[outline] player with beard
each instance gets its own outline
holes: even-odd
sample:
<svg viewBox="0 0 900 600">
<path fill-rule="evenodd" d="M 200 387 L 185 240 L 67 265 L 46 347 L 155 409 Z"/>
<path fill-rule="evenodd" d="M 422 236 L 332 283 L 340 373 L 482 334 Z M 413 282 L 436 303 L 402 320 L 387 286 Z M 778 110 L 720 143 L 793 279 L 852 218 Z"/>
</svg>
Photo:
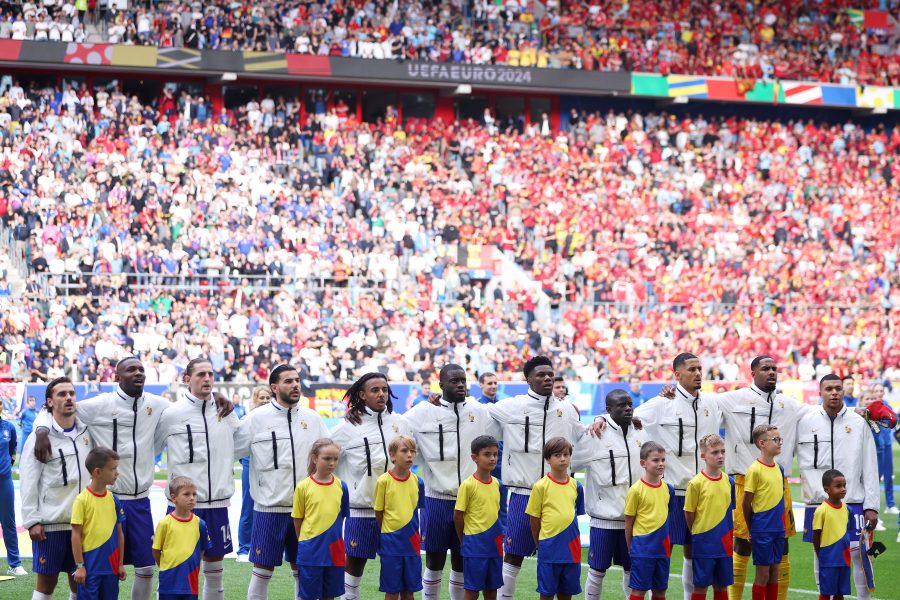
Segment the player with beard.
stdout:
<svg viewBox="0 0 900 600">
<path fill-rule="evenodd" d="M 248 600 L 264 600 L 268 598 L 268 586 L 275 567 L 280 566 L 285 558 L 290 563 L 295 581 L 295 594 L 298 588 L 297 555 L 298 539 L 291 516 L 294 489 L 307 475 L 306 467 L 310 450 L 315 441 L 329 436 L 323 420 L 315 411 L 299 405 L 302 397 L 299 371 L 290 365 L 283 364 L 275 367 L 269 375 L 269 384 L 274 396 L 273 401 L 252 411 L 239 425 L 234 437 L 235 457 L 239 459 L 249 455 L 251 492 L 254 502 L 253 528 L 251 537 L 250 560 L 253 565 L 247 596 Z"/>
<path fill-rule="evenodd" d="M 374 505 L 376 480 L 391 467 L 387 449 L 396 436 L 412 437 L 413 433 L 404 417 L 393 412 L 393 394 L 385 376 L 379 373 L 367 373 L 358 379 L 346 392 L 344 398 L 347 403 L 347 417 L 332 430 L 330 437 L 340 448 L 340 459 L 335 474 L 350 487 L 350 516 L 345 519 L 344 540 L 346 552 L 344 600 L 358 600 L 360 583 L 367 561 L 375 558 L 380 532 L 375 516 Z"/>
</svg>

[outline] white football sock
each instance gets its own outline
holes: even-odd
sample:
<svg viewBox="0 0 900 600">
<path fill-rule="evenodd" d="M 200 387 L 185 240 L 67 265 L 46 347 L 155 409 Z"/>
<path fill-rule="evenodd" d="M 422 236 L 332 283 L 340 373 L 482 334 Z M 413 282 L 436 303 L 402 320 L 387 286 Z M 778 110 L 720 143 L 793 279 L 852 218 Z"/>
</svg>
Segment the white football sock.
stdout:
<svg viewBox="0 0 900 600">
<path fill-rule="evenodd" d="M 521 567 L 504 562 L 502 567 L 503 585 L 498 596 L 502 600 L 511 600 L 515 597 L 516 585 L 516 579 Z"/>
<path fill-rule="evenodd" d="M 251 574 L 251 579 L 248 587 L 247 596 L 247 600 L 268 600 L 268 587 L 273 571 L 263 569 L 253 566 Z"/>
<path fill-rule="evenodd" d="M 68 600 L 78 600 L 77 597 L 77 592 L 74 592 L 70 591 L 69 593 Z M 49 596 L 48 599 L 49 600 Z"/>
<path fill-rule="evenodd" d="M 359 600 L 360 597 L 359 592 L 361 577 L 351 575 L 345 572 L 344 576 L 345 586 L 344 600 Z"/>
<path fill-rule="evenodd" d="M 623 590 L 625 598 L 629 597 L 631 593 L 630 582 L 630 571 L 623 571 Z"/>
<path fill-rule="evenodd" d="M 39 592 L 35 590 L 32 595 L 32 600 L 52 600 L 52 596 L 50 595 L 44 594 Z"/>
<path fill-rule="evenodd" d="M 143 567 L 136 567 L 134 570 L 134 579 L 131 596 L 131 600 L 150 600 L 151 596 L 154 570 L 154 566 L 147 566 Z"/>
<path fill-rule="evenodd" d="M 440 596 L 440 591 L 443 571 L 438 571 L 432 570 L 426 567 L 423 576 L 423 600 L 439 600 Z"/>
<path fill-rule="evenodd" d="M 590 568 L 588 574 L 585 585 L 585 600 L 599 600 L 602 594 L 603 580 L 606 573 L 605 571 L 600 571 Z"/>
<path fill-rule="evenodd" d="M 203 593 L 203 600 L 224 600 L 224 589 L 223 585 L 224 571 L 223 560 L 217 561 L 203 561 L 204 586 Z"/>
<path fill-rule="evenodd" d="M 451 567 L 449 582 L 449 596 L 450 600 L 464 600 L 465 595 L 464 582 L 464 576 L 462 572 L 453 571 Z"/>
<path fill-rule="evenodd" d="M 690 600 L 694 590 L 693 579 L 692 559 L 685 558 L 683 562 L 682 578 L 684 594 L 684 600 Z"/>
</svg>

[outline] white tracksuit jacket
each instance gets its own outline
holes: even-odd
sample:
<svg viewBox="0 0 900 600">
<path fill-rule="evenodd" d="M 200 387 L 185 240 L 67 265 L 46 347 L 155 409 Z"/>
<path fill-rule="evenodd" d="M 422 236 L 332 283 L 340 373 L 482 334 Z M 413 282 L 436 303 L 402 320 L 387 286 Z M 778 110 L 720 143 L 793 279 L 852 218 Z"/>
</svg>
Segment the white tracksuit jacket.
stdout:
<svg viewBox="0 0 900 600">
<path fill-rule="evenodd" d="M 798 461 L 802 482 L 804 501 L 807 505 L 818 505 L 827 498 L 821 484 L 824 471 L 834 468 L 842 472 L 847 479 L 847 491 L 844 501 L 848 503 L 862 503 L 864 509 L 878 510 L 880 505 L 880 492 L 875 443 L 869 427 L 864 418 L 854 412 L 852 408 L 844 407 L 832 421 L 822 406 L 815 406 L 798 423 Z"/>
<path fill-rule="evenodd" d="M 442 399 L 439 407 L 424 401 L 418 404 L 403 415 L 414 432 L 418 448 L 417 462 L 422 468 L 421 474 L 425 484 L 426 496 L 441 499 L 456 499 L 460 483 L 474 473 L 477 466 L 471 458 L 471 443 L 478 436 L 491 435 L 499 439 L 500 429 L 491 417 L 488 407 L 474 400 L 452 403 Z"/>
<path fill-rule="evenodd" d="M 110 489 L 123 501 L 146 498 L 154 479 L 155 468 L 153 448 L 156 429 L 163 412 L 172 405 L 163 397 L 147 393 L 137 398 L 129 396 L 118 386 L 114 391 L 76 402 L 76 417 L 79 422 L 87 426 L 95 446 L 111 448 L 119 454 L 118 477 L 116 484 Z M 34 424 L 35 429 L 49 426 L 50 420 L 48 412 L 41 410 Z"/>
<path fill-rule="evenodd" d="M 328 437 L 328 431 L 322 418 L 309 408 L 296 406 L 289 409 L 282 406 L 274 400 L 267 404 L 254 409 L 240 422 L 234 438 L 234 456 L 239 459 L 249 455 L 251 493 L 256 511 L 263 512 L 290 513 L 292 509 L 293 493 L 297 483 L 307 477 L 308 456 L 312 445 L 318 439 Z"/>
<path fill-rule="evenodd" d="M 364 408 L 359 425 L 355 425 L 344 419 L 334 427 L 330 436 L 341 448 L 340 458 L 336 472 L 341 481 L 347 483 L 350 493 L 350 509 L 353 517 L 374 517 L 374 492 L 377 479 L 391 467 L 388 452 L 389 443 L 399 435 L 410 437 L 414 435 L 405 418 L 401 415 L 384 411 L 378 413 Z"/>
<path fill-rule="evenodd" d="M 648 440 L 645 432 L 629 427 L 626 434 L 618 424 L 607 417 L 607 426 L 600 438 L 583 435 L 576 445 L 571 464 L 572 470 L 585 469 L 586 487 L 585 485 L 586 512 L 591 516 L 591 527 L 606 529 L 624 529 L 624 511 L 627 492 L 633 484 L 643 476 L 643 470 L 640 465 L 640 446 Z"/>
<path fill-rule="evenodd" d="M 749 467 L 759 457 L 759 450 L 752 442 L 751 434 L 754 427 L 763 424 L 775 424 L 779 429 L 780 435 L 783 439 L 782 452 L 778 458 L 778 462 L 784 469 L 786 475 L 790 476 L 793 468 L 793 458 L 796 448 L 797 424 L 811 406 L 805 405 L 794 398 L 776 391 L 768 393 L 751 384 L 749 387 L 717 394 L 715 398 L 722 416 L 727 446 L 725 472 L 731 475 L 744 475 Z"/>
<path fill-rule="evenodd" d="M 548 396 L 542 396 L 529 389 L 528 393 L 505 399 L 497 403 L 486 405 L 491 415 L 500 426 L 503 445 L 503 483 L 513 493 L 529 495 L 534 484 L 548 473 L 549 469 L 542 458 L 543 447 L 548 439 L 555 437 L 563 437 L 575 444 L 585 429 L 573 404 Z"/>
<path fill-rule="evenodd" d="M 209 509 L 227 507 L 234 492 L 234 434 L 240 422 L 234 412 L 221 419 L 217 416 L 217 406 L 214 398 L 204 401 L 184 391 L 181 398 L 166 410 L 156 430 L 155 449 L 157 454 L 167 447 L 169 483 L 175 476 L 186 476 L 191 478 L 197 486 L 197 508 Z M 167 483 L 166 497 L 170 497 Z"/>
<path fill-rule="evenodd" d="M 698 398 L 691 397 L 679 383 L 676 387 L 674 400 L 657 396 L 637 407 L 633 415 L 640 418 L 648 439 L 660 443 L 666 450 L 666 481 L 674 487 L 678 496 L 684 496 L 689 482 L 701 469 L 704 463 L 700 457 L 699 440 L 705 435 L 719 432 L 720 417 L 718 405 L 715 399 L 716 394 L 701 392 Z"/>
<path fill-rule="evenodd" d="M 38 461 L 34 455 L 35 436 L 29 436 L 24 444 L 20 466 L 22 525 L 27 529 L 37 524 L 43 524 L 45 532 L 71 530 L 71 510 L 76 496 L 89 484 L 91 477 L 84 464 L 86 456 L 94 446 L 86 426 L 76 420 L 75 430 L 67 434 L 53 419 L 48 431 L 51 448 L 51 459 L 45 464 Z"/>
</svg>

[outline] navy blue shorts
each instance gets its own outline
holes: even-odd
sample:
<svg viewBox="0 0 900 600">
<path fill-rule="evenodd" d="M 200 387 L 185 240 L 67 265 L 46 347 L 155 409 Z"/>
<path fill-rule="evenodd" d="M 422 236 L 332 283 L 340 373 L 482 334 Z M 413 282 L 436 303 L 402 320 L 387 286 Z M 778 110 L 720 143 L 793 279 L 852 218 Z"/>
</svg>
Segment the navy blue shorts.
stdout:
<svg viewBox="0 0 900 600">
<path fill-rule="evenodd" d="M 381 555 L 380 591 L 387 594 L 398 594 L 402 592 L 416 592 L 423 589 L 422 580 L 422 563 L 421 556 L 389 556 Z"/>
<path fill-rule="evenodd" d="M 624 530 L 606 529 L 590 527 L 590 545 L 588 559 L 589 567 L 598 571 L 605 572 L 613 563 L 622 567 L 624 571 L 631 571 L 631 561 L 626 542 Z"/>
<path fill-rule="evenodd" d="M 536 551 L 536 545 L 531 531 L 530 518 L 525 512 L 529 498 L 526 494 L 509 493 L 508 514 L 506 537 L 504 544 L 504 553 L 520 556 L 530 556 Z"/>
<path fill-rule="evenodd" d="M 542 595 L 553 596 L 560 594 L 574 596 L 581 593 L 580 576 L 581 576 L 580 563 L 548 563 L 537 560 L 537 592 Z"/>
<path fill-rule="evenodd" d="M 426 553 L 445 553 L 449 550 L 455 553 L 460 553 L 460 542 L 454 524 L 455 500 L 448 500 L 431 498 L 426 496 L 424 500 L 424 507 L 422 513 L 422 547 Z"/>
<path fill-rule="evenodd" d="M 211 549 L 205 554 L 210 557 L 223 557 L 229 554 L 233 551 L 232 539 L 227 507 L 209 509 L 195 508 L 193 513 L 205 522 L 211 543 Z M 174 510 L 174 506 L 169 505 L 166 512 L 169 514 Z"/>
<path fill-rule="evenodd" d="M 198 600 L 200 595 L 184 594 L 158 594 L 157 600 Z"/>
<path fill-rule="evenodd" d="M 46 539 L 41 542 L 32 541 L 33 565 L 33 572 L 48 575 L 56 575 L 60 573 L 72 573 L 75 569 L 75 563 L 72 551 L 71 538 L 71 530 L 45 533 Z"/>
<path fill-rule="evenodd" d="M 155 531 L 152 518 L 151 506 L 149 498 L 128 500 L 119 498 L 120 502 L 125 514 L 125 522 L 122 523 L 125 545 L 123 558 L 125 563 L 138 567 L 154 566 L 155 562 L 152 552 L 152 541 Z"/>
<path fill-rule="evenodd" d="M 733 558 L 731 556 L 712 558 L 696 557 L 692 559 L 693 571 L 693 581 L 695 586 L 700 587 L 719 586 L 726 587 L 734 584 L 733 573 Z"/>
<path fill-rule="evenodd" d="M 785 545 L 785 533 L 775 533 L 771 534 L 751 532 L 751 543 L 753 562 L 755 566 L 768 566 L 781 563 Z"/>
<path fill-rule="evenodd" d="M 673 507 L 669 514 L 668 522 L 670 543 L 680 545 L 691 545 L 691 535 L 684 514 L 685 497 L 675 495 L 673 502 Z"/>
<path fill-rule="evenodd" d="M 503 585 L 502 568 L 503 560 L 500 556 L 495 557 L 463 557 L 464 589 L 474 591 L 495 590 L 500 589 Z"/>
<path fill-rule="evenodd" d="M 858 541 L 865 526 L 864 512 L 862 503 L 845 503 L 848 510 L 848 521 L 847 532 L 852 543 Z M 813 530 L 812 526 L 813 522 L 813 517 L 817 506 L 806 506 L 804 513 L 804 526 L 803 541 L 812 543 Z"/>
<path fill-rule="evenodd" d="M 851 591 L 850 581 L 851 567 L 824 567 L 820 566 L 819 573 L 819 594 L 828 596 L 841 595 L 848 596 Z"/>
<path fill-rule="evenodd" d="M 251 563 L 274 568 L 281 565 L 284 560 L 295 565 L 297 558 L 298 540 L 290 513 L 275 513 L 254 511 L 254 515 L 249 558 Z"/>
<path fill-rule="evenodd" d="M 670 562 L 670 558 L 660 558 L 634 557 L 630 576 L 629 587 L 634 591 L 663 590 L 667 589 L 668 585 Z"/>
<path fill-rule="evenodd" d="M 380 537 L 380 530 L 374 517 L 351 517 L 345 518 L 343 535 L 347 557 L 374 559 L 379 545 Z"/>
<path fill-rule="evenodd" d="M 299 575 L 299 598 L 303 600 L 319 600 L 323 598 L 337 598 L 343 596 L 345 592 L 344 583 L 344 567 L 312 566 L 298 565 Z"/>
<path fill-rule="evenodd" d="M 77 600 L 117 600 L 119 592 L 119 581 L 116 575 L 106 574 L 108 575 L 87 575 L 84 584 L 77 586 Z"/>
</svg>

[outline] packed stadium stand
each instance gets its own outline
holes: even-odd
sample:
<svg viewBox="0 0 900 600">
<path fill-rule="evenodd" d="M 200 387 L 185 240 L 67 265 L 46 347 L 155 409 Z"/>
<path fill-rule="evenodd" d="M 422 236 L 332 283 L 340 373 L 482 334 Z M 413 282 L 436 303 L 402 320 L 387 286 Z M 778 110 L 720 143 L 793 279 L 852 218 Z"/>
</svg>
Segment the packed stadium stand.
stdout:
<svg viewBox="0 0 900 600">
<path fill-rule="evenodd" d="M 559 357 L 562 374 L 583 379 L 666 378 L 674 346 L 704 355 L 710 378 L 737 379 L 738 367 L 760 352 L 773 353 L 788 376 L 811 379 L 824 368 L 874 377 L 898 366 L 898 216 L 900 127 L 895 119 L 879 123 L 702 115 L 700 110 L 571 110 L 552 125 L 548 118 L 499 117 L 489 108 L 477 119 L 400 119 L 394 105 L 365 122 L 335 94 L 315 98 L 259 96 L 231 107 L 171 86 L 147 102 L 113 84 L 43 84 L 33 78 L 26 85 L 15 78 L 0 97 L 0 216 L 11 239 L 3 266 L 26 265 L 25 302 L 3 301 L 0 322 L 4 376 L 40 382 L 74 369 L 86 381 L 110 381 L 116 358 L 135 352 L 143 357 L 151 381 L 173 382 L 189 356 L 207 353 L 225 381 L 261 380 L 273 362 L 292 359 L 313 380 L 348 380 L 367 370 L 382 369 L 393 381 L 420 380 L 449 358 L 478 371 L 514 378 L 526 356 L 539 351 Z M 491 259 L 521 273 L 522 286 L 483 279 L 471 258 L 489 246 L 498 249 Z"/>
<path fill-rule="evenodd" d="M 307 2 L 285 1 L 238 2 L 227 0 L 207 2 L 90 0 L 81 12 L 73 0 L 0 2 L 0 39 L 152 45 L 177 48 L 292 52 L 316 55 L 555 68 L 820 81 L 852 85 L 900 85 L 898 0 L 830 0 L 822 3 L 799 0 L 767 0 L 760 2 L 685 0 L 670 2 L 658 0 L 613 1 L 555 0 L 486 0 L 434 2 L 416 0 Z"/>
</svg>

